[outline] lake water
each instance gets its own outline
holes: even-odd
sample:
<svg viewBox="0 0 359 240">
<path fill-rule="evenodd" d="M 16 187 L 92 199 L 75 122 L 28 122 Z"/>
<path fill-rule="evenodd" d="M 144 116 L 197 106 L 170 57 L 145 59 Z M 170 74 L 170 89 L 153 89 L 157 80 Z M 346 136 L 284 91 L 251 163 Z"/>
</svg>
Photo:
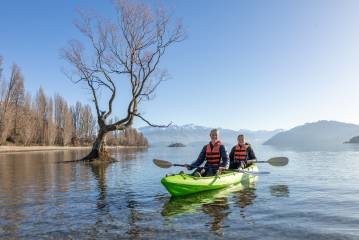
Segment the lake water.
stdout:
<svg viewBox="0 0 359 240">
<path fill-rule="evenodd" d="M 185 163 L 195 159 L 201 149 L 194 147 L 177 148 L 155 147 L 143 150 L 127 149 L 117 150 L 113 155 L 120 161 L 104 167 L 79 163 L 57 163 L 57 161 L 76 159 L 84 155 L 87 151 L 45 152 L 0 154 L 0 239 L 117 239 L 121 238 L 146 239 L 294 239 L 359 239 L 359 147 L 353 146 L 343 151 L 304 151 L 282 150 L 260 145 L 255 147 L 258 160 L 266 160 L 271 157 L 286 156 L 290 159 L 289 165 L 282 167 L 274 167 L 267 164 L 258 165 L 261 171 L 270 171 L 272 174 L 260 176 L 255 184 L 235 186 L 227 189 L 204 193 L 173 200 L 159 181 L 167 173 L 175 173 L 183 169 L 178 168 L 164 169 L 157 168 L 152 162 L 153 158 L 165 159 L 177 163 Z"/>
</svg>

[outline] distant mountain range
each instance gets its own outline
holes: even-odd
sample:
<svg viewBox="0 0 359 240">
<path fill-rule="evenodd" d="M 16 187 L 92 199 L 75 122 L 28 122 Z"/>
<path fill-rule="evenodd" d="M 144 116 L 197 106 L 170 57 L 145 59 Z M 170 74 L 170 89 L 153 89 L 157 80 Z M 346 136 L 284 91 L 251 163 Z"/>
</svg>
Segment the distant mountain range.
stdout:
<svg viewBox="0 0 359 240">
<path fill-rule="evenodd" d="M 286 131 L 279 129 L 271 131 L 261 130 L 257 131 L 245 130 L 235 130 L 219 128 L 220 132 L 220 138 L 223 143 L 229 145 L 235 145 L 237 134 L 241 133 L 245 135 L 247 141 L 253 144 L 261 144 L 287 148 L 310 149 L 335 149 L 342 148 L 344 142 L 353 143 L 358 142 L 359 137 L 359 125 L 334 121 L 321 120 L 313 123 L 308 123 L 298 126 Z M 192 124 L 182 125 L 172 125 L 166 128 L 158 128 L 147 126 L 139 129 L 149 141 L 150 145 L 166 145 L 173 143 L 182 143 L 188 145 L 201 145 L 209 142 L 209 133 L 212 128 Z"/>
<path fill-rule="evenodd" d="M 175 125 L 171 125 L 166 128 L 158 128 L 149 126 L 138 128 L 148 140 L 151 145 L 167 145 L 173 143 L 182 143 L 188 145 L 192 145 L 203 144 L 209 141 L 209 133 L 212 128 L 208 127 L 200 126 L 192 124 L 181 125 L 183 126 Z M 261 144 L 262 143 L 283 130 L 277 129 L 279 130 L 268 131 L 262 130 L 256 131 L 246 130 L 242 130 L 234 131 L 236 130 L 225 129 L 219 128 L 221 141 L 225 144 L 231 145 L 236 143 L 236 139 L 239 133 L 241 133 L 245 135 L 248 142 L 253 143 Z"/>
<path fill-rule="evenodd" d="M 359 135 L 359 125 L 352 124 L 334 121 L 326 121 L 322 120 L 317 122 L 303 124 L 305 125 L 298 126 L 287 131 L 283 131 L 275 135 L 265 142 L 264 141 L 264 145 L 269 145 L 281 147 L 315 148 L 328 147 L 334 147 L 339 146 L 353 137 Z"/>
</svg>

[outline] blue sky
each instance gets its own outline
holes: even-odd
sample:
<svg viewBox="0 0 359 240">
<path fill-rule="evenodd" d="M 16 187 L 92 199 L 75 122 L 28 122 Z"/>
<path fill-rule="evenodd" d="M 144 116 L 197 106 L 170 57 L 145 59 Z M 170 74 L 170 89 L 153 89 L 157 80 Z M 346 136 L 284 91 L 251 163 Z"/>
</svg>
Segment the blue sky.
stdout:
<svg viewBox="0 0 359 240">
<path fill-rule="evenodd" d="M 297 125 L 322 119 L 343 121 L 359 124 L 359 1 L 319 1 L 287 1 L 283 0 L 267 1 L 231 1 L 180 0 L 176 1 L 162 1 L 163 5 L 173 10 L 176 16 L 182 18 L 188 37 L 184 42 L 174 45 L 163 59 L 161 66 L 169 71 L 171 78 L 160 86 L 153 101 L 144 104 L 142 108 L 146 117 L 156 123 L 166 123 L 172 121 L 177 124 L 192 123 L 205 126 L 238 129 L 270 129 L 281 128 L 288 129 Z M 2 1 L 0 12 L 0 53 L 5 59 L 5 65 L 8 70 L 12 62 L 16 62 L 21 68 L 25 77 L 26 89 L 34 94 L 41 85 L 49 96 L 58 92 L 72 104 L 78 100 L 90 103 L 90 97 L 84 89 L 75 85 L 66 78 L 61 69 L 65 64 L 59 53 L 69 40 L 81 37 L 72 23 L 77 17 L 76 9 L 81 8 L 95 9 L 100 14 L 109 17 L 113 14 L 112 2 L 107 0 L 89 1 L 82 0 L 44 1 Z M 121 116 L 124 105 L 118 101 L 117 115 Z M 145 125 L 140 121 L 136 121 L 135 126 L 139 127 Z"/>
</svg>

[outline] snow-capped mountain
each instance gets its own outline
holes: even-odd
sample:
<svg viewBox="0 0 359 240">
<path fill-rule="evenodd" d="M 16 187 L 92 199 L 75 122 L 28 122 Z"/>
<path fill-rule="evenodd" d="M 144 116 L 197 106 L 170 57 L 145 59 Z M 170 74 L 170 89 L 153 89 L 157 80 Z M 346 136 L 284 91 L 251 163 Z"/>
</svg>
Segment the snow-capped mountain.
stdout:
<svg viewBox="0 0 359 240">
<path fill-rule="evenodd" d="M 201 143 L 205 143 L 209 141 L 209 133 L 212 128 L 208 127 L 200 126 L 192 124 L 180 125 L 173 124 L 166 128 L 160 128 L 152 127 L 148 126 L 139 128 L 139 129 L 149 141 L 151 145 L 162 145 L 177 142 L 183 143 L 187 145 L 192 144 Z M 270 138 L 282 130 L 265 131 L 265 130 L 256 131 L 246 130 L 239 130 L 237 131 L 229 129 L 218 128 L 220 132 L 220 138 L 223 143 L 231 145 L 236 143 L 236 138 L 239 133 L 241 133 L 245 135 L 248 142 L 255 143 L 262 143 Z"/>
</svg>

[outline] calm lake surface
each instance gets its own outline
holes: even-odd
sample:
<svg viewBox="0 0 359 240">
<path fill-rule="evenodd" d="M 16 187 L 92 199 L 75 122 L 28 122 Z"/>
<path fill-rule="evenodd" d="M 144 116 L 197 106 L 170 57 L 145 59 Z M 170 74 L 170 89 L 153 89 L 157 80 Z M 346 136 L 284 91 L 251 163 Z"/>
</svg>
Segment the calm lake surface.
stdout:
<svg viewBox="0 0 359 240">
<path fill-rule="evenodd" d="M 170 148 L 164 147 L 153 147 L 145 150 L 123 149 L 116 151 L 113 155 L 120 161 L 107 166 L 96 166 L 79 163 L 55 163 L 59 161 L 76 159 L 84 155 L 88 151 L 67 151 L 0 154 L 0 238 L 5 239 L 119 239 L 123 238 L 166 239 L 174 238 L 179 239 L 318 239 L 359 239 L 359 146 L 349 146 L 341 151 L 303 151 L 283 150 L 260 145 L 254 146 L 259 160 L 266 160 L 271 157 L 286 156 L 290 159 L 289 165 L 282 167 L 273 167 L 267 164 L 259 164 L 261 171 L 271 171 L 270 175 L 260 176 L 255 184 L 245 186 L 241 185 L 217 191 L 204 193 L 173 200 L 159 181 L 167 173 L 175 173 L 183 169 L 178 168 L 164 169 L 157 168 L 152 162 L 153 158 L 166 159 L 176 163 L 184 163 L 195 160 L 201 147 Z"/>
</svg>

